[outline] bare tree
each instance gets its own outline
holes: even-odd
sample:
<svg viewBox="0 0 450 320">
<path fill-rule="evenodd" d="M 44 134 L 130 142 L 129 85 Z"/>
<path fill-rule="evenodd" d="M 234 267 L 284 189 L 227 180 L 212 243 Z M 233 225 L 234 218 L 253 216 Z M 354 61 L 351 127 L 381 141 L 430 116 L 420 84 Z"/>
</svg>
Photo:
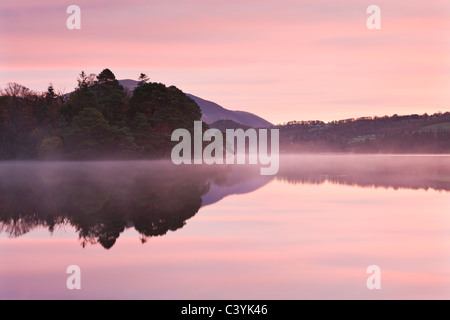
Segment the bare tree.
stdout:
<svg viewBox="0 0 450 320">
<path fill-rule="evenodd" d="M 24 98 L 34 93 L 29 89 L 17 83 L 13 82 L 11 84 L 11 82 L 7 84 L 7 88 L 4 89 L 5 94 L 14 97 L 19 97 Z"/>
</svg>

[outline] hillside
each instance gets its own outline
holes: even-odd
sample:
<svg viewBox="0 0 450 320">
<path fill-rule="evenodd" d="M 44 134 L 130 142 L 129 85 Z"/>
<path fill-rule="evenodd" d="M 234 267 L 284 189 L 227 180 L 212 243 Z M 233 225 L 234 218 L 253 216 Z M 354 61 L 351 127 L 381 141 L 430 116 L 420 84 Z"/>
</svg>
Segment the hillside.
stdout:
<svg viewBox="0 0 450 320">
<path fill-rule="evenodd" d="M 202 111 L 202 120 L 207 123 L 210 124 L 220 120 L 230 120 L 234 122 L 242 124 L 242 125 L 254 128 L 265 128 L 274 126 L 273 124 L 260 117 L 248 112 L 240 111 L 233 111 L 226 109 L 219 105 L 215 103 L 198 97 L 191 94 L 186 94 L 191 98 L 199 105 Z"/>
<path fill-rule="evenodd" d="M 294 121 L 279 126 L 281 150 L 285 152 L 359 152 L 390 153 L 450 153 L 450 112 L 427 115 L 411 115 L 386 117 L 368 117 L 335 121 L 327 123 L 319 121 L 304 121 L 300 122 Z"/>
<path fill-rule="evenodd" d="M 219 120 L 209 125 L 210 127 L 211 128 L 218 129 L 223 132 L 228 129 L 234 129 L 232 130 L 240 129 L 247 130 L 251 128 L 251 127 L 243 125 L 239 123 L 235 122 L 231 120 Z"/>
<path fill-rule="evenodd" d="M 191 94 L 185 94 L 195 101 L 200 107 L 202 114 L 201 120 L 210 125 L 211 124 L 217 121 L 224 120 L 230 120 L 248 127 L 257 128 L 273 127 L 273 124 L 254 114 L 243 111 L 232 111 L 225 108 L 214 102 L 206 100 Z M 122 80 L 118 82 L 130 93 L 132 93 L 134 89 L 140 82 L 129 79 Z"/>
</svg>

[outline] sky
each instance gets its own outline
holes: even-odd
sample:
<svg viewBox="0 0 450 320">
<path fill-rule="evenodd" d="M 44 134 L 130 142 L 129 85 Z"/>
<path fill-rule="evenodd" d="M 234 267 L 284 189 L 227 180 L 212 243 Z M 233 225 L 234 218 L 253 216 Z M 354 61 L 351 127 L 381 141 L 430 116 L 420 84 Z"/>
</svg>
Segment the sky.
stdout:
<svg viewBox="0 0 450 320">
<path fill-rule="evenodd" d="M 146 73 L 152 81 L 176 86 L 185 92 L 213 101 L 229 109 L 252 112 L 276 124 L 294 120 L 335 120 L 364 116 L 378 116 L 398 114 L 418 114 L 450 111 L 450 1 L 446 0 L 241 0 L 94 0 L 2 0 L 0 4 L 0 88 L 4 88 L 8 82 L 17 82 L 33 90 L 44 91 L 51 82 L 57 90 L 67 93 L 75 89 L 80 71 L 99 74 L 105 68 L 111 69 L 118 79 L 137 79 L 141 72 Z M 71 16 L 66 11 L 71 4 L 81 8 L 81 30 L 68 30 L 66 20 Z M 381 29 L 370 30 L 365 23 L 372 14 L 365 12 L 370 5 L 379 5 L 381 12 Z"/>
</svg>

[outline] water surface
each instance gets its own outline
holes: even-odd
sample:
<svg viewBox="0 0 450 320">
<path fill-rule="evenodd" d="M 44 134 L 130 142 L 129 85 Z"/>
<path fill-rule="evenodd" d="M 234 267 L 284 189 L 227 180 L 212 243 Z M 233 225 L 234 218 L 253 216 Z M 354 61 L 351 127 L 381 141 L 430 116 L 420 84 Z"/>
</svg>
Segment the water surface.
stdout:
<svg viewBox="0 0 450 320">
<path fill-rule="evenodd" d="M 259 168 L 238 166 L 204 167 L 191 166 L 177 167 L 163 161 L 135 162 L 29 162 L 0 164 L 0 298 L 45 298 L 230 299 L 401 299 L 450 299 L 450 156 L 402 156 L 304 155 L 282 157 L 278 176 L 259 176 Z M 77 264 L 82 269 L 82 290 L 69 291 L 66 286 L 66 267 Z M 369 290 L 366 285 L 368 265 L 378 265 L 381 269 L 381 290 Z"/>
</svg>

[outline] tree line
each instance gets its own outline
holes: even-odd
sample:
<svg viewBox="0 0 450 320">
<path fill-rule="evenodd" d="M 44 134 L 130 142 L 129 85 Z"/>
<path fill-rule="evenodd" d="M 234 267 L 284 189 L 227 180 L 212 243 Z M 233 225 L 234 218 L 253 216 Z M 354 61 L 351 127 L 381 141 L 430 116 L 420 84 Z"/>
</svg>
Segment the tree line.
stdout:
<svg viewBox="0 0 450 320">
<path fill-rule="evenodd" d="M 69 94 L 57 93 L 51 84 L 44 93 L 37 93 L 17 83 L 10 83 L 0 94 L 0 160 L 55 159 L 82 160 L 159 158 L 169 156 L 175 143 L 171 141 L 171 134 L 175 129 L 182 128 L 193 130 L 193 122 L 201 119 L 202 114 L 199 106 L 176 87 L 153 82 L 144 74 L 139 75 L 138 86 L 131 92 L 127 92 L 109 69 L 104 69 L 98 76 L 81 73 L 75 91 Z M 317 121 L 293 121 L 277 126 L 280 130 L 280 150 L 286 152 L 355 152 L 378 153 L 450 153 L 450 112 L 433 114 L 354 118 L 329 122 Z M 233 125 L 223 120 L 218 127 L 223 131 Z"/>
<path fill-rule="evenodd" d="M 280 149 L 285 152 L 345 152 L 368 153 L 450 153 L 450 112 L 441 112 L 431 115 L 426 114 L 420 115 L 409 115 L 401 116 L 397 115 L 380 117 L 365 117 L 348 119 L 326 123 L 322 121 L 293 121 L 277 126 L 280 130 Z"/>
</svg>

